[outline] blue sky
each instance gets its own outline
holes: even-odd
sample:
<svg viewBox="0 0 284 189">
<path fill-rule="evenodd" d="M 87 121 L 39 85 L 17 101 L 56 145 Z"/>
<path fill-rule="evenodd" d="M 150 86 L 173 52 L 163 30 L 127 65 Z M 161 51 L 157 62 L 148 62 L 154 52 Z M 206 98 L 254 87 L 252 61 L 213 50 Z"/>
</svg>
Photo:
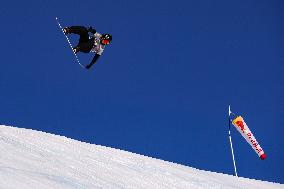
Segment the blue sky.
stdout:
<svg viewBox="0 0 284 189">
<path fill-rule="evenodd" d="M 121 149 L 201 169 L 233 174 L 233 168 L 228 138 L 227 109 L 230 103 L 235 113 L 242 115 L 257 139 L 268 156 L 265 161 L 261 161 L 251 148 L 237 131 L 233 129 L 232 134 L 239 176 L 284 183 L 283 167 L 284 151 L 282 138 L 284 121 L 284 63 L 284 23 L 283 1 L 228 1 L 222 0 L 215 2 L 207 0 L 195 1 L 178 0 L 174 1 L 154 1 L 150 0 L 138 1 L 123 0 L 99 1 L 33 1 L 6 1 L 1 3 L 0 12 L 1 29 L 0 100 L 0 123 L 13 126 L 34 129 L 65 136 L 87 142 Z M 77 25 L 92 26 L 99 32 L 113 34 L 113 43 L 105 49 L 104 53 L 96 65 L 90 70 L 84 70 L 77 64 L 71 51 L 56 23 L 55 17 L 59 18 L 64 26 Z M 84 65 L 92 59 L 92 54 L 82 54 L 78 56 Z M 71 36 L 71 41 L 76 44 L 77 36 Z"/>
</svg>

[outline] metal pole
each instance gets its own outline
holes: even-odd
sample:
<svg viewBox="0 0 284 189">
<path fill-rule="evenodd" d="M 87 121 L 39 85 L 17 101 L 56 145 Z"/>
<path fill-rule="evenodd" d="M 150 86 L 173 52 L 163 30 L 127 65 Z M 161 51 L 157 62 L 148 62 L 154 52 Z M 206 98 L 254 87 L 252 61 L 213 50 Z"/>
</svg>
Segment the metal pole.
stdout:
<svg viewBox="0 0 284 189">
<path fill-rule="evenodd" d="M 231 122 L 230 115 L 232 113 L 230 109 L 230 105 L 229 107 L 229 118 L 228 116 L 229 124 L 229 130 L 228 131 L 230 144 L 232 156 L 233 162 L 234 167 L 235 175 L 236 176 L 238 177 L 236 164 L 234 154 L 233 146 L 231 136 L 230 130 L 231 126 Z"/>
</svg>

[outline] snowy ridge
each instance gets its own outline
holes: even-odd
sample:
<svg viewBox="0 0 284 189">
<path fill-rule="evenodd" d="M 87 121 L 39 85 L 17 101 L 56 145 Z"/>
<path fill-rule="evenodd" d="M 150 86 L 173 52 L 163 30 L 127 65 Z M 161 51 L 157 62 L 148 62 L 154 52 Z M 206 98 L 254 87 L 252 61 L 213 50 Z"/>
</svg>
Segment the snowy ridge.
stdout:
<svg viewBox="0 0 284 189">
<path fill-rule="evenodd" d="M 68 189 L 121 188 L 131 188 L 135 189 L 146 188 L 152 189 L 159 188 L 186 188 L 201 189 L 205 188 L 216 189 L 239 189 L 243 188 L 256 189 L 284 189 L 284 185 L 280 184 L 244 178 L 239 178 L 229 175 L 200 170 L 169 162 L 125 151 L 107 147 L 81 142 L 61 136 L 33 130 L 4 126 L 0 126 L 0 189 L 12 189 L 17 188 L 26 189 L 35 188 L 44 189 L 51 188 Z"/>
</svg>

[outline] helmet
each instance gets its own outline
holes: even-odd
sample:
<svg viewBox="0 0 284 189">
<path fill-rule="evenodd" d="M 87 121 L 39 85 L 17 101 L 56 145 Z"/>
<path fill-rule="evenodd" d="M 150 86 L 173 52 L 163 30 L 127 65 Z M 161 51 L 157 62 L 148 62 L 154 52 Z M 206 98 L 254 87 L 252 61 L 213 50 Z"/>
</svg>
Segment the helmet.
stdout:
<svg viewBox="0 0 284 189">
<path fill-rule="evenodd" d="M 112 40 L 112 36 L 109 34 L 102 34 L 101 41 L 102 44 L 105 45 L 110 44 L 111 40 Z"/>
</svg>

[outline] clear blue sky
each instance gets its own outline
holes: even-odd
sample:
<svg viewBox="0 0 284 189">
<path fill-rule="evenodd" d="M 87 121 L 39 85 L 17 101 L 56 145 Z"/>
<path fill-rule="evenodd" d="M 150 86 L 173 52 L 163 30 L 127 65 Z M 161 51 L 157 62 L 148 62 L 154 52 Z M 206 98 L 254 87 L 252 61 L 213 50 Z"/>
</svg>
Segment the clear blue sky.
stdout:
<svg viewBox="0 0 284 189">
<path fill-rule="evenodd" d="M 268 156 L 265 161 L 261 161 L 251 148 L 236 130 L 232 131 L 239 176 L 284 183 L 284 144 L 283 140 L 284 126 L 284 24 L 284 2 L 269 0 L 211 1 L 207 0 L 195 1 L 181 0 L 171 1 L 167 0 L 155 1 L 150 0 L 136 1 L 125 0 L 97 1 L 52 1 L 34 0 L 32 1 L 9 1 L 1 2 L 0 13 L 1 28 L 0 101 L 0 124 L 29 128 L 62 135 L 87 142 L 121 149 L 201 169 L 233 174 L 233 168 L 227 132 L 227 108 L 230 103 L 234 112 L 243 115 L 250 128 Z M 75 25 L 91 25 L 102 33 L 112 33 L 114 42 L 107 47 L 98 63 L 90 70 L 84 70 L 77 64 L 71 51 L 56 23 L 55 17 L 59 17 L 64 26 Z M 92 55 L 83 54 L 79 57 L 85 65 L 91 60 Z M 74 44 L 78 38 L 72 35 L 71 39 Z"/>
</svg>

